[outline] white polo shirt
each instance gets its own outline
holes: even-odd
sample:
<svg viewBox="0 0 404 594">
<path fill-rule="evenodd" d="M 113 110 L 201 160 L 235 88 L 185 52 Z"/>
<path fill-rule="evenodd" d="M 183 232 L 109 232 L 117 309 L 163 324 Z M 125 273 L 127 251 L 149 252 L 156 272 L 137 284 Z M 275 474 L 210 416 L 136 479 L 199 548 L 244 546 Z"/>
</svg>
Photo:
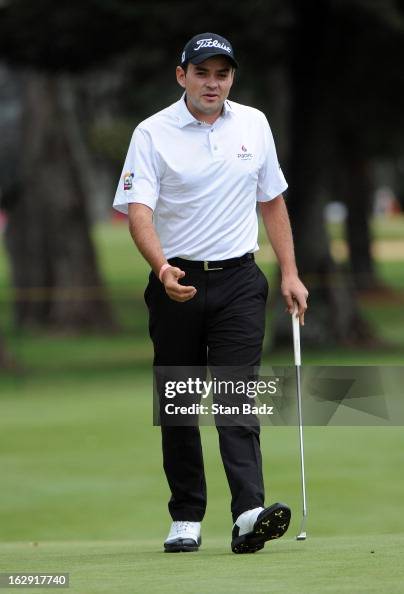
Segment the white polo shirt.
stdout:
<svg viewBox="0 0 404 594">
<path fill-rule="evenodd" d="M 268 201 L 279 195 L 288 187 L 279 165 L 272 133 L 264 114 L 256 109 L 226 100 L 222 115 L 211 125 L 197 121 L 187 108 L 184 94 L 179 101 L 141 122 L 134 131 L 113 205 L 115 209 L 127 214 L 129 203 L 142 203 L 153 209 L 153 221 L 166 258 L 177 257 L 194 260 L 221 260 L 241 256 L 248 252 L 257 251 L 258 224 L 256 210 L 256 201 Z"/>
</svg>

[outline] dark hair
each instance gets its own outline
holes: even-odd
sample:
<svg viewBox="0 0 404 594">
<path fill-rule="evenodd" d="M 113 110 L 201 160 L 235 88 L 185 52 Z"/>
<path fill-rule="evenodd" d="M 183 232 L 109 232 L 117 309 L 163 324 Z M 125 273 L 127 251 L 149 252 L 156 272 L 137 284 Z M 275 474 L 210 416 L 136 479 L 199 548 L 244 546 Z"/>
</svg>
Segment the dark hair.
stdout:
<svg viewBox="0 0 404 594">
<path fill-rule="evenodd" d="M 179 65 L 184 71 L 186 75 L 187 73 L 189 62 L 184 63 L 186 64 L 180 65 Z M 231 70 L 235 72 L 236 70 L 236 69 L 233 64 L 229 61 L 231 68 Z"/>
</svg>

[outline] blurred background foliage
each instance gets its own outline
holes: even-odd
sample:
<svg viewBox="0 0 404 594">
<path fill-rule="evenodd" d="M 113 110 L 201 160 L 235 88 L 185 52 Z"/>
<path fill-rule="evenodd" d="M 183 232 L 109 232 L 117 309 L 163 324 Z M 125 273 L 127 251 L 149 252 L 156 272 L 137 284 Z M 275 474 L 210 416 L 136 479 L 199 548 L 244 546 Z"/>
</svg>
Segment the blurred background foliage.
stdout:
<svg viewBox="0 0 404 594">
<path fill-rule="evenodd" d="M 403 427 L 375 427 L 369 417 L 369 427 L 306 427 L 305 434 L 310 538 L 304 550 L 289 537 L 268 550 L 275 572 L 262 572 L 264 557 L 256 556 L 234 572 L 234 559 L 226 554 L 231 526 L 228 489 L 217 449 L 217 436 L 214 427 L 201 428 L 210 502 L 204 528 L 203 558 L 166 560 L 160 551 L 168 521 L 166 505 L 168 494 L 162 467 L 158 429 L 151 427 L 151 351 L 143 293 L 150 268 L 133 246 L 125 221 L 111 206 L 132 131 L 141 120 L 178 99 L 182 93 L 175 80 L 175 68 L 185 42 L 196 33 L 213 30 L 232 40 L 240 65 L 230 99 L 262 109 L 270 121 L 289 188 L 285 195 L 292 221 L 299 271 L 311 294 L 302 339 L 303 365 L 402 365 L 404 349 L 404 68 L 404 0 L 206 0 L 202 4 L 183 0 L 0 0 L 0 497 L 0 562 L 6 571 L 70 571 L 77 592 L 189 591 L 206 591 L 206 574 L 213 592 L 244 588 L 252 592 L 377 592 L 382 582 L 389 592 L 401 592 L 402 506 Z M 300 498 L 296 427 L 263 427 L 262 442 L 267 495 L 273 501 L 288 501 L 293 511 L 292 535 L 298 531 Z M 264 364 L 293 364 L 290 319 L 279 296 L 277 264 L 261 227 L 257 260 L 271 282 Z"/>
<path fill-rule="evenodd" d="M 176 100 L 181 95 L 173 74 L 183 45 L 193 34 L 214 30 L 232 40 L 240 65 L 230 99 L 263 109 L 270 121 L 289 186 L 286 196 L 294 233 L 297 260 L 300 273 L 310 292 L 310 307 L 303 336 L 304 344 L 318 361 L 326 351 L 332 360 L 349 352 L 358 359 L 401 361 L 404 343 L 397 330 L 402 327 L 404 294 L 404 152 L 403 129 L 404 69 L 404 1 L 394 0 L 253 0 L 249 2 L 209 1 L 205 3 L 115 0 L 59 1 L 1 0 L 0 5 L 0 206 L 4 242 L 1 260 L 0 364 L 10 367 L 30 358 L 34 345 L 50 345 L 53 357 L 56 342 L 74 351 L 97 334 L 97 345 L 105 344 L 105 358 L 113 347 L 126 352 L 129 343 L 132 362 L 150 354 L 142 295 L 148 268 L 131 244 L 124 220 L 112 212 L 111 205 L 132 131 L 141 120 Z M 278 273 L 269 247 L 262 235 L 259 262 L 270 276 L 272 287 L 267 352 L 272 358 L 290 343 L 290 323 L 277 289 Z"/>
</svg>

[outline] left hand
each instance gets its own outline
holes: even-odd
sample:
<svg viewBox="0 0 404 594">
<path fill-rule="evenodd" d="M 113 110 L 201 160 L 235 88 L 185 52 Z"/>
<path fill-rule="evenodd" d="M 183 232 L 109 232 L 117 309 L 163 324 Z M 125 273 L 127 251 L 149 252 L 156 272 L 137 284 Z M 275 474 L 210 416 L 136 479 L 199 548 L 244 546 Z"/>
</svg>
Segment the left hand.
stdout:
<svg viewBox="0 0 404 594">
<path fill-rule="evenodd" d="M 297 275 L 282 276 L 281 291 L 287 305 L 286 311 L 293 315 L 296 303 L 298 307 L 297 315 L 302 326 L 304 325 L 304 316 L 307 309 L 307 300 L 309 293 Z"/>
</svg>

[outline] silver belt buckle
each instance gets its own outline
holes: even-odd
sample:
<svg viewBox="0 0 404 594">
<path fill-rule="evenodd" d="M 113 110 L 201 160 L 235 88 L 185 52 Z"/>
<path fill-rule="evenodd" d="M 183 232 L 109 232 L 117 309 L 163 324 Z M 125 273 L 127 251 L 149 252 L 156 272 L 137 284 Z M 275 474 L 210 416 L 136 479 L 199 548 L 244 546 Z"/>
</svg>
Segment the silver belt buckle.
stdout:
<svg viewBox="0 0 404 594">
<path fill-rule="evenodd" d="M 211 268 L 209 268 L 209 261 L 204 261 L 203 265 L 204 271 L 210 271 L 219 270 L 223 270 L 223 267 Z"/>
</svg>

